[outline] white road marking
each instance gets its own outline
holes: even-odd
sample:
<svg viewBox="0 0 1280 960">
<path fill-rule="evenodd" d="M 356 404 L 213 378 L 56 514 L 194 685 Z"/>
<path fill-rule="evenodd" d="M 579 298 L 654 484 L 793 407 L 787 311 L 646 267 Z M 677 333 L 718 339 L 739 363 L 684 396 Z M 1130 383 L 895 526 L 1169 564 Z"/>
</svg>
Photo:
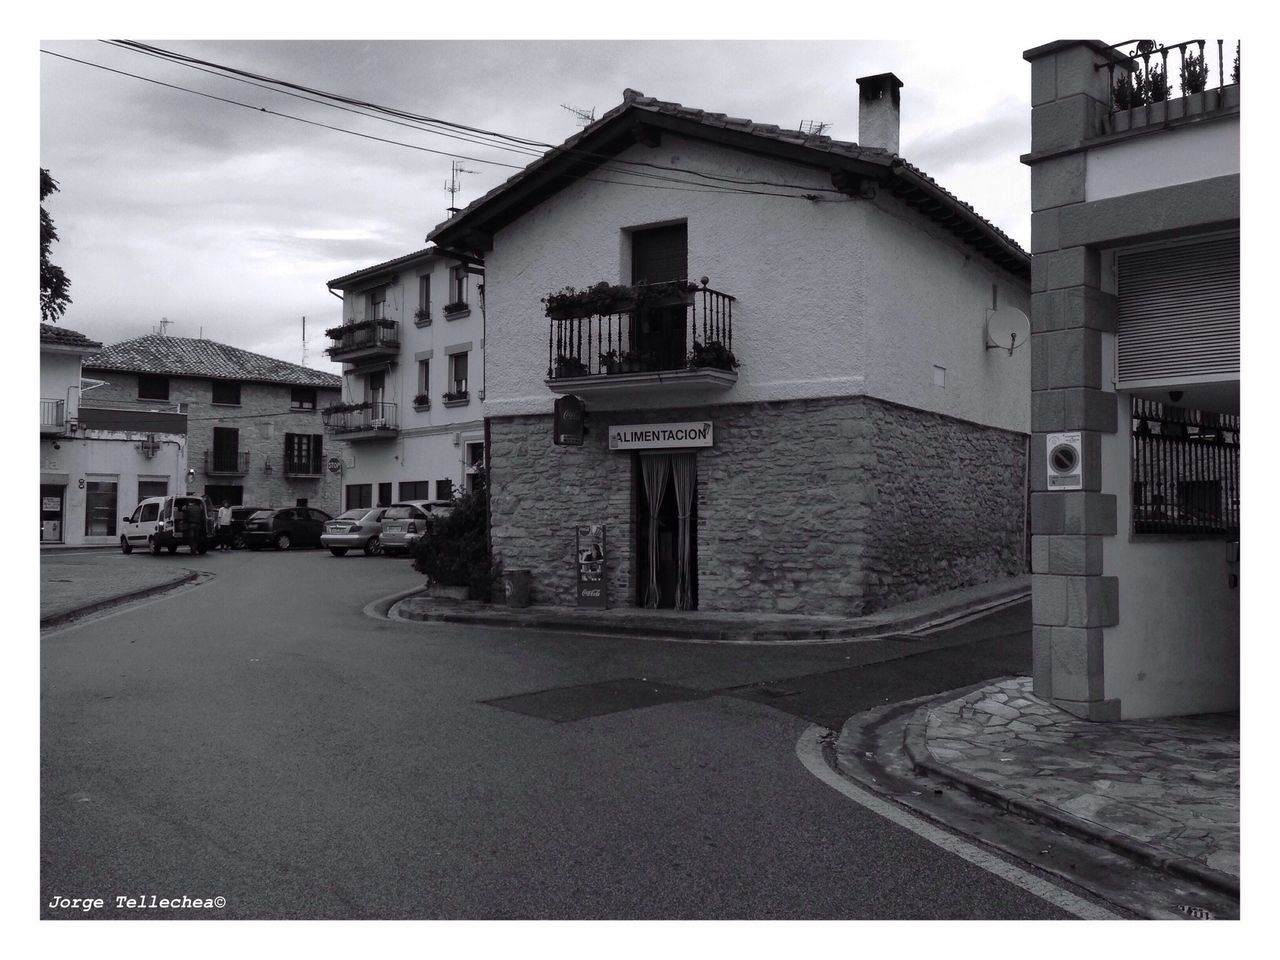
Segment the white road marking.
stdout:
<svg viewBox="0 0 1280 960">
<path fill-rule="evenodd" d="M 914 816 L 897 806 L 864 791 L 830 768 L 823 755 L 820 738 L 825 731 L 821 726 L 809 726 L 797 743 L 796 752 L 801 762 L 814 776 L 870 811 L 904 828 L 971 863 L 1000 877 L 1081 919 L 1123 919 L 1119 915 L 1080 897 Z"/>
</svg>

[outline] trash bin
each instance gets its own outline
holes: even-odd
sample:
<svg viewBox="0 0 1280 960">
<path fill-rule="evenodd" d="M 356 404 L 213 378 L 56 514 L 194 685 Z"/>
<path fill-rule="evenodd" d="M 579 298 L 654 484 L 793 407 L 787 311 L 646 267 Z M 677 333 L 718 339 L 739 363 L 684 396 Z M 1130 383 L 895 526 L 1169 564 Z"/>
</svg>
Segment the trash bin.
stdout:
<svg viewBox="0 0 1280 960">
<path fill-rule="evenodd" d="M 531 572 L 526 569 L 514 569 L 506 571 L 503 576 L 503 587 L 507 605 L 511 607 L 528 607 L 530 600 Z"/>
</svg>

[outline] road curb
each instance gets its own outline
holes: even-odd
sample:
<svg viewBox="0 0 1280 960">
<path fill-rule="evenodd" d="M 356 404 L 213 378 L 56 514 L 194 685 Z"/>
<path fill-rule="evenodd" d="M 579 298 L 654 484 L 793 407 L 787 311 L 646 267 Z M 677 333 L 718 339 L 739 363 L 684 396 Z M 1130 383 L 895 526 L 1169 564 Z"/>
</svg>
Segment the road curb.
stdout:
<svg viewBox="0 0 1280 960">
<path fill-rule="evenodd" d="M 728 643 L 819 643 L 866 639 L 920 628 L 981 612 L 1021 600 L 1029 595 L 1029 590 L 1020 584 L 981 598 L 952 603 L 897 619 L 886 617 L 874 622 L 840 626 L 781 628 L 749 628 L 702 623 L 660 622 L 593 618 L 588 615 L 546 612 L 509 612 L 507 607 L 485 605 L 483 609 L 467 610 L 445 601 L 436 608 L 411 614 L 398 610 L 392 618 L 410 622 L 440 622 L 505 626 L 564 631 L 581 630 L 631 636 L 660 636 L 678 639 Z M 420 592 L 420 588 L 399 597 L 405 599 Z"/>
<path fill-rule="evenodd" d="M 207 576 L 211 578 L 214 575 L 203 571 L 188 570 L 184 576 L 157 585 L 118 595 L 55 614 L 40 620 L 40 630 L 61 625 L 65 623 L 105 609 L 142 599 L 172 590 Z"/>
<path fill-rule="evenodd" d="M 1241 895 L 1239 879 L 1195 861 L 1163 852 L 1154 846 L 1078 817 L 1038 800 L 1004 792 L 994 785 L 939 761 L 928 750 L 926 739 L 927 719 L 930 708 L 948 699 L 944 696 L 918 707 L 906 726 L 903 745 L 905 754 L 915 770 L 952 783 L 972 796 L 998 808 L 1056 828 L 1086 841 L 1097 843 L 1147 866 L 1197 883 L 1237 898 Z"/>
</svg>

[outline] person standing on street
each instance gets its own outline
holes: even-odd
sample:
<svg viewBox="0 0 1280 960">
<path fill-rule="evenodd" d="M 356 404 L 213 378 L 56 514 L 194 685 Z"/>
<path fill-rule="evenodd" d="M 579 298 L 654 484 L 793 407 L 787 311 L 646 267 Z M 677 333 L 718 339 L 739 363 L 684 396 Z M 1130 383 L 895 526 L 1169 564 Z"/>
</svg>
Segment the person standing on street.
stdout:
<svg viewBox="0 0 1280 960">
<path fill-rule="evenodd" d="M 204 506 L 199 500 L 191 499 L 187 503 L 183 512 L 186 526 L 186 535 L 190 549 L 193 554 L 197 552 L 204 533 Z"/>
<path fill-rule="evenodd" d="M 228 502 L 224 500 L 217 513 L 217 524 L 215 544 L 217 549 L 232 550 L 232 537 L 231 532 L 232 512 Z"/>
</svg>

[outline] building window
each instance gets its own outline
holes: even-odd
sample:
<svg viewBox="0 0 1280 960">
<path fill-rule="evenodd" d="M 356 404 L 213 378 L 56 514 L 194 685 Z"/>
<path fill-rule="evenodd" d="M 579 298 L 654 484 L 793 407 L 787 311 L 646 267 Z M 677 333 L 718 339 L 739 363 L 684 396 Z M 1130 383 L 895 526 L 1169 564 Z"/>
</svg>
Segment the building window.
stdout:
<svg viewBox="0 0 1280 960">
<path fill-rule="evenodd" d="M 436 499 L 441 500 L 451 500 L 453 496 L 453 483 L 452 479 L 441 479 L 436 481 Z"/>
<path fill-rule="evenodd" d="M 456 396 L 466 395 L 467 391 L 468 371 L 468 352 L 462 352 L 451 355 L 449 359 L 450 369 L 450 392 Z"/>
<path fill-rule="evenodd" d="M 399 497 L 400 501 L 415 500 L 425 500 L 430 499 L 430 481 L 402 481 L 399 485 Z"/>
<path fill-rule="evenodd" d="M 372 483 L 350 484 L 346 486 L 346 510 L 360 508 L 372 508 Z"/>
<path fill-rule="evenodd" d="M 117 532 L 117 478 L 86 479 L 85 492 L 86 512 L 85 535 L 97 537 L 114 537 Z"/>
<path fill-rule="evenodd" d="M 485 449 L 483 442 L 468 442 L 465 447 L 465 461 L 466 465 L 465 488 L 468 493 L 474 492 L 476 486 L 483 474 L 485 457 L 484 453 Z"/>
<path fill-rule="evenodd" d="M 415 319 L 422 320 L 427 320 L 431 318 L 430 303 L 430 282 L 431 278 L 429 274 L 419 276 L 418 309 Z"/>
<path fill-rule="evenodd" d="M 241 405 L 241 384 L 235 381 L 213 380 L 211 390 L 211 403 L 221 405 Z"/>
<path fill-rule="evenodd" d="M 169 378 L 165 376 L 148 374 L 138 374 L 138 398 L 149 400 L 169 400 Z"/>
<path fill-rule="evenodd" d="M 418 362 L 418 394 L 423 397 L 429 397 L 430 385 L 430 359 L 423 359 Z"/>
<path fill-rule="evenodd" d="M 385 370 L 368 373 L 365 379 L 365 400 L 374 405 L 370 415 L 375 419 L 384 417 L 381 407 L 385 400 L 385 389 L 386 379 Z"/>
<path fill-rule="evenodd" d="M 322 473 L 322 434 L 300 434 L 286 433 L 285 437 L 284 470 L 286 474 L 318 475 Z"/>
<path fill-rule="evenodd" d="M 451 268 L 450 279 L 450 306 L 462 306 L 468 304 L 468 271 L 466 265 L 460 264 Z"/>
<path fill-rule="evenodd" d="M 155 497 L 163 497 L 168 495 L 168 479 L 152 480 L 146 480 L 140 479 L 138 482 L 138 500 L 141 501 L 148 498 Z"/>
<path fill-rule="evenodd" d="M 291 391 L 291 409 L 296 410 L 315 410 L 317 402 L 317 393 L 315 388 L 307 387 L 294 387 Z"/>
<path fill-rule="evenodd" d="M 369 293 L 370 309 L 370 318 L 374 320 L 381 320 L 386 319 L 386 299 L 387 289 L 385 285 L 374 289 Z"/>
<path fill-rule="evenodd" d="M 1240 415 L 1178 407 L 1136 397 L 1131 400 L 1132 476 L 1132 533 L 1141 534 L 1197 535 L 1233 539 L 1239 538 Z"/>
</svg>

